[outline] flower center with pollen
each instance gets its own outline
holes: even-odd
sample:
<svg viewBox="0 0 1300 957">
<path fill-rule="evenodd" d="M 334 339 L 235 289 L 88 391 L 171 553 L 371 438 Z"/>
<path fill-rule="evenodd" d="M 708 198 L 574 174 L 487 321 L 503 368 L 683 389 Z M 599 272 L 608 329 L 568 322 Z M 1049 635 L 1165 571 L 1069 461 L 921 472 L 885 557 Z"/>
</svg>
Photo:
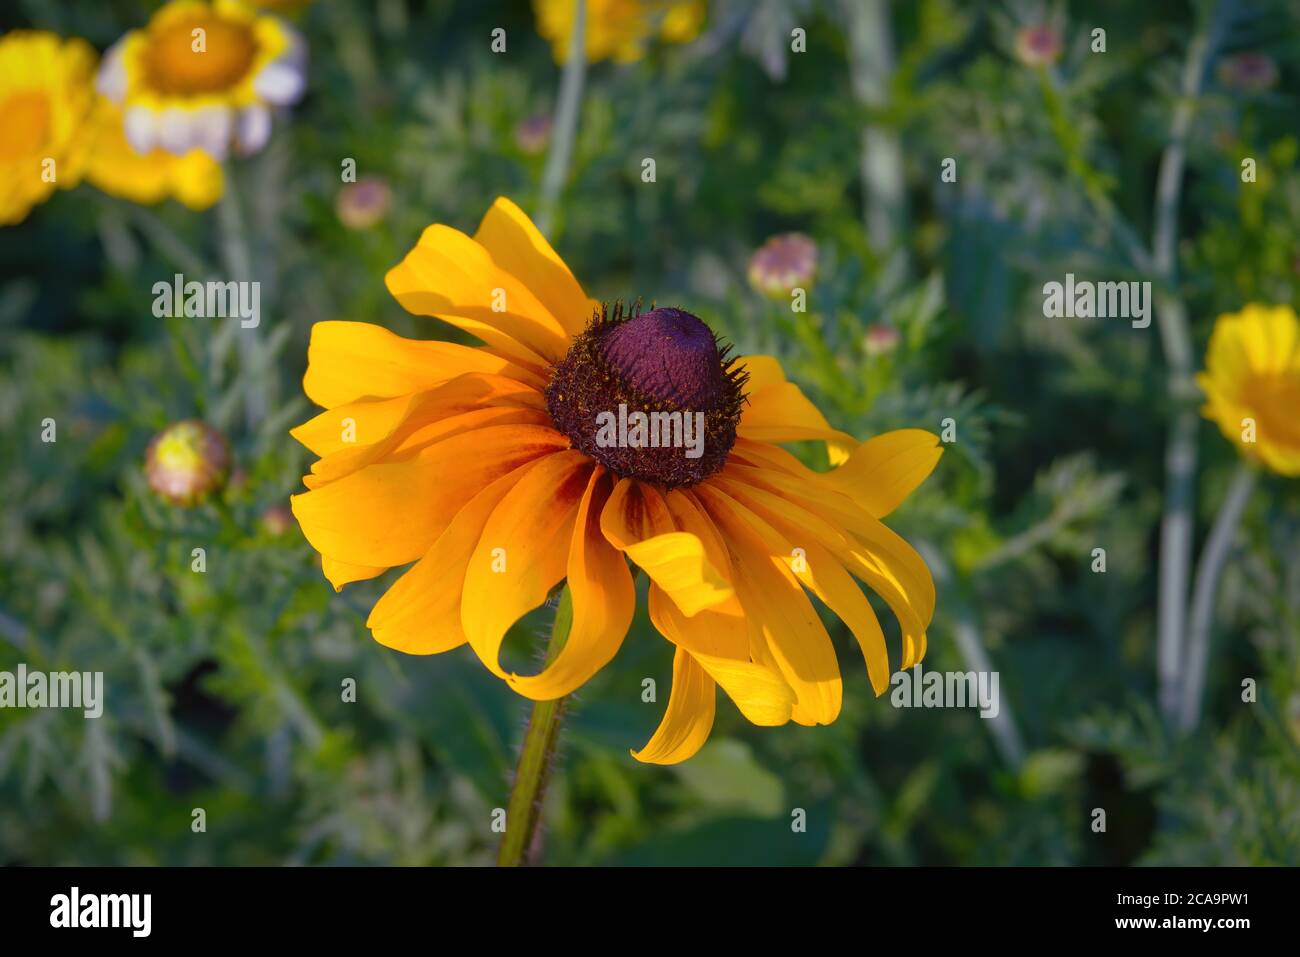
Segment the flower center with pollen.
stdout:
<svg viewBox="0 0 1300 957">
<path fill-rule="evenodd" d="M 253 64 L 257 51 L 257 44 L 251 30 L 241 23 L 202 13 L 168 24 L 153 35 L 144 54 L 144 62 L 149 82 L 153 89 L 164 94 L 187 96 L 228 90 L 243 79 Z"/>
<path fill-rule="evenodd" d="M 554 369 L 546 395 L 549 412 L 557 428 L 568 436 L 575 448 L 609 468 L 616 475 L 649 482 L 671 489 L 697 484 L 722 468 L 735 441 L 747 375 L 704 322 L 688 312 L 670 307 L 626 314 L 620 302 L 611 309 L 604 306 Z"/>
<path fill-rule="evenodd" d="M 0 139 L 0 161 L 12 161 L 35 154 L 47 141 L 51 125 L 49 101 L 43 93 L 22 91 L 11 95 L 0 102 L 0 121 L 5 131 L 4 137 Z"/>
</svg>

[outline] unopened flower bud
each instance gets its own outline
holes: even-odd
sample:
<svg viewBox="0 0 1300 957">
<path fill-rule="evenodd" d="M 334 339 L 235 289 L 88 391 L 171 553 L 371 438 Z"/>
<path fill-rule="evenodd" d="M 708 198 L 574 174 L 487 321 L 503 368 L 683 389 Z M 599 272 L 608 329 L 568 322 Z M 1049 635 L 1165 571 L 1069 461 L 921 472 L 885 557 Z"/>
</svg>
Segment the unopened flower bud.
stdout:
<svg viewBox="0 0 1300 957">
<path fill-rule="evenodd" d="M 341 222 L 350 229 L 359 230 L 369 229 L 384 218 L 391 204 L 392 194 L 386 181 L 380 177 L 367 176 L 344 186 L 339 192 L 336 202 L 336 212 Z"/>
<path fill-rule="evenodd" d="M 229 472 L 231 459 L 229 446 L 223 435 L 200 420 L 186 420 L 169 425 L 152 439 L 146 451 L 145 471 L 149 486 L 161 497 L 174 504 L 188 506 L 198 504 L 223 485 Z"/>
<path fill-rule="evenodd" d="M 754 289 L 771 298 L 785 298 L 796 288 L 807 288 L 815 278 L 817 266 L 817 248 L 812 238 L 800 233 L 789 233 L 772 237 L 759 248 L 751 258 L 748 270 L 748 278 Z"/>
<path fill-rule="evenodd" d="M 1015 41 L 1016 56 L 1024 65 L 1035 68 L 1048 66 L 1055 63 L 1061 56 L 1063 49 L 1063 41 L 1059 32 L 1052 26 L 1045 24 L 1022 27 L 1017 33 Z"/>
</svg>

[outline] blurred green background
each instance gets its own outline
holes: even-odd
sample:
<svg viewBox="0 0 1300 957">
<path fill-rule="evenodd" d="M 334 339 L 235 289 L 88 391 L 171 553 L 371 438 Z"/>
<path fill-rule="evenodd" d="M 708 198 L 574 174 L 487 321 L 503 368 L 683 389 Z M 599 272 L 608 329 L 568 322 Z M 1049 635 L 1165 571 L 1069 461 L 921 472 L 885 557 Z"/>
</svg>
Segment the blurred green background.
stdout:
<svg viewBox="0 0 1300 957">
<path fill-rule="evenodd" d="M 958 433 L 935 474 L 890 521 L 936 569 L 939 598 L 926 669 L 968 670 L 984 659 L 1001 675 L 1002 715 L 990 722 L 971 710 L 900 710 L 873 696 L 851 635 L 828 615 L 845 675 L 844 713 L 832 727 L 755 729 L 723 702 L 710 744 L 674 769 L 638 765 L 629 755 L 657 726 L 671 675 L 671 649 L 640 612 L 618 658 L 576 695 L 548 805 L 542 860 L 551 864 L 1300 864 L 1300 483 L 1270 476 L 1256 490 L 1221 588 L 1202 719 L 1187 735 L 1166 728 L 1155 706 L 1155 592 L 1165 435 L 1171 411 L 1157 326 L 1044 319 L 1041 286 L 1066 274 L 1137 280 L 1124 235 L 1150 244 L 1154 188 L 1190 42 L 1209 37 L 1213 48 L 1190 131 L 1176 260 L 1199 365 L 1213 317 L 1250 301 L 1300 305 L 1300 3 L 1024 3 L 714 0 L 693 43 L 650 42 L 639 62 L 590 64 L 573 159 L 551 232 L 555 246 L 593 296 L 653 299 L 691 309 L 745 351 L 774 353 L 835 426 L 859 436 L 953 419 Z M 520 127 L 554 111 L 560 72 L 529 3 L 316 0 L 291 15 L 310 46 L 309 91 L 257 156 L 232 162 L 227 185 L 244 204 L 262 296 L 261 358 L 244 362 L 214 320 L 154 318 L 151 286 L 196 260 L 220 276 L 219 210 L 135 206 L 85 187 L 58 194 L 0 237 L 0 669 L 103 670 L 108 702 L 99 721 L 62 711 L 0 709 L 0 864 L 473 864 L 495 859 L 492 809 L 504 806 L 527 706 L 463 649 L 431 658 L 404 657 L 371 641 L 363 622 L 393 574 L 334 593 L 284 507 L 310 459 L 285 433 L 313 413 L 299 386 L 312 322 L 361 319 L 413 337 L 452 337 L 439 322 L 408 316 L 384 289 L 383 276 L 433 221 L 471 231 L 497 194 L 535 211 L 546 154 Z M 160 503 L 141 473 L 145 445 L 169 421 L 202 417 L 230 436 L 238 473 L 221 497 L 193 510 Z M 0 22 L 83 37 L 101 52 L 155 7 L 135 0 L 17 0 Z M 814 238 L 820 258 L 805 314 L 750 288 L 748 260 L 768 237 L 795 230 Z M 1237 460 L 1212 424 L 1199 424 L 1198 551 Z M 340 163 L 347 157 L 393 191 L 383 219 L 361 230 L 339 221 Z M 1045 23 L 1063 42 L 1055 63 L 1035 68 L 1016 49 L 1020 30 Z M 1268 84 L 1241 77 L 1239 53 L 1263 54 L 1276 69 Z M 523 654 L 547 628 L 541 614 L 511 635 Z M 244 415 L 250 389 L 268 399 L 264 417 Z M 1258 159 L 1258 182 L 1240 183 L 1240 157 Z M 642 678 L 657 678 L 660 702 L 641 702 Z M 207 548 L 206 574 L 189 570 L 193 547 Z M 40 441 L 45 417 L 57 419 L 58 442 Z M 1242 679 L 1256 679 L 1258 701 L 1241 702 Z M 943 158 L 957 158 L 957 182 L 941 180 Z M 807 832 L 791 831 L 792 809 L 807 810 Z M 1093 28 L 1106 29 L 1106 53 L 1090 50 Z M 489 49 L 495 27 L 507 31 L 506 53 Z M 192 809 L 206 810 L 206 833 L 191 831 Z M 645 156 L 656 159 L 656 183 L 641 181 Z M 806 30 L 807 52 L 791 52 L 794 28 Z M 357 680 L 356 703 L 340 700 L 346 678 Z M 1106 548 L 1106 573 L 1091 570 L 1096 547 Z"/>
</svg>

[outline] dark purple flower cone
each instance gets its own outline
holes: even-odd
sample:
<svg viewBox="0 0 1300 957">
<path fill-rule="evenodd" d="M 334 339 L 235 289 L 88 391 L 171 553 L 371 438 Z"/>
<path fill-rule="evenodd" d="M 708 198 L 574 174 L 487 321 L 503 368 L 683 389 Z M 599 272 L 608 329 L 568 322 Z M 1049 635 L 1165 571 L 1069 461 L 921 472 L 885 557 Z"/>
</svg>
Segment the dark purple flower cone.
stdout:
<svg viewBox="0 0 1300 957">
<path fill-rule="evenodd" d="M 690 313 L 674 308 L 658 308 L 649 312 L 625 314 L 620 303 L 596 316 L 583 334 L 575 338 L 568 354 L 555 366 L 547 394 L 548 407 L 557 428 L 570 438 L 574 446 L 620 476 L 639 479 L 671 489 L 696 484 L 721 468 L 734 444 L 746 378 L 706 324 Z M 648 430 L 637 433 L 638 413 L 645 418 Z"/>
</svg>

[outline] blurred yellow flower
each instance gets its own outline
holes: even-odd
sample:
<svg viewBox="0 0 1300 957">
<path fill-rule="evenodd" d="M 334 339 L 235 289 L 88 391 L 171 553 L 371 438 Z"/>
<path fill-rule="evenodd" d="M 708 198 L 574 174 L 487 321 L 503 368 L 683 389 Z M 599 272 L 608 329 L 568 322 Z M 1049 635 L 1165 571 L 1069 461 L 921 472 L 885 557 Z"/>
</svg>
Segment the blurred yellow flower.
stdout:
<svg viewBox="0 0 1300 957">
<path fill-rule="evenodd" d="M 269 138 L 273 109 L 299 100 L 305 85 L 305 44 L 291 28 L 274 16 L 264 15 L 236 0 L 173 0 L 154 13 L 146 28 L 130 31 L 106 53 L 98 75 L 98 90 L 124 110 L 125 136 L 138 153 L 151 153 L 156 147 L 180 156 L 198 148 L 223 161 L 231 144 L 243 155 L 259 151 Z"/>
<path fill-rule="evenodd" d="M 81 177 L 84 156 L 79 149 L 78 131 L 93 102 L 94 50 L 81 39 L 66 40 L 47 32 L 16 31 L 0 37 L 0 225 L 19 224 L 33 207 L 47 200 L 55 188 L 74 187 Z"/>
<path fill-rule="evenodd" d="M 829 724 L 840 712 L 843 688 L 835 651 L 811 594 L 841 619 L 857 640 L 875 693 L 887 690 L 891 668 L 884 632 L 858 580 L 880 595 L 900 622 L 901 668 L 911 667 L 925 654 L 936 589 L 922 556 L 881 521 L 929 475 L 942 454 L 935 434 L 913 428 L 885 433 L 861 443 L 832 427 L 771 356 L 732 357 L 702 320 L 680 309 L 612 310 L 589 298 L 560 256 L 516 204 L 500 197 L 472 236 L 435 223 L 387 278 L 389 291 L 411 313 L 436 317 L 484 341 L 483 347 L 404 339 L 374 324 L 325 320 L 313 326 L 303 390 L 324 411 L 291 433 L 318 456 L 291 508 L 335 588 L 409 564 L 371 611 L 367 624 L 378 642 L 409 654 L 435 654 L 468 645 L 490 671 L 527 698 L 550 701 L 576 690 L 617 655 L 638 603 L 628 560 L 647 574 L 649 620 L 676 647 L 670 696 L 660 727 L 636 758 L 666 765 L 690 758 L 711 734 L 719 687 L 755 725 Z M 501 662 L 503 639 L 518 619 L 541 604 L 563 579 L 572 595 L 572 624 L 562 649 L 537 675 L 516 674 Z M 694 418 L 695 455 L 675 441 L 612 440 L 614 408 L 624 417 L 629 408 Z M 789 441 L 824 441 L 835 469 L 818 473 L 778 446 Z"/>
<path fill-rule="evenodd" d="M 1282 475 L 1300 476 L 1300 321 L 1292 307 L 1249 304 L 1239 312 L 1221 315 L 1216 321 L 1207 350 L 1206 371 L 1196 378 L 1207 399 L 1202 411 L 1245 456 Z"/>
<path fill-rule="evenodd" d="M 121 108 L 109 100 L 100 96 L 93 111 L 86 132 L 88 154 L 86 180 L 106 193 L 141 204 L 154 204 L 170 197 L 195 210 L 207 209 L 221 197 L 223 190 L 223 174 L 220 164 L 203 151 L 195 149 L 179 157 L 158 147 L 145 154 L 138 153 L 126 139 Z"/>
<path fill-rule="evenodd" d="M 654 36 L 671 43 L 687 43 L 699 36 L 705 17 L 705 0 L 587 0 L 585 42 L 587 61 L 594 62 L 612 58 L 618 62 L 632 62 L 643 57 L 647 45 Z M 576 10 L 576 0 L 533 0 L 539 33 L 551 43 L 556 61 L 562 63 L 568 59 L 568 47 Z"/>
</svg>

